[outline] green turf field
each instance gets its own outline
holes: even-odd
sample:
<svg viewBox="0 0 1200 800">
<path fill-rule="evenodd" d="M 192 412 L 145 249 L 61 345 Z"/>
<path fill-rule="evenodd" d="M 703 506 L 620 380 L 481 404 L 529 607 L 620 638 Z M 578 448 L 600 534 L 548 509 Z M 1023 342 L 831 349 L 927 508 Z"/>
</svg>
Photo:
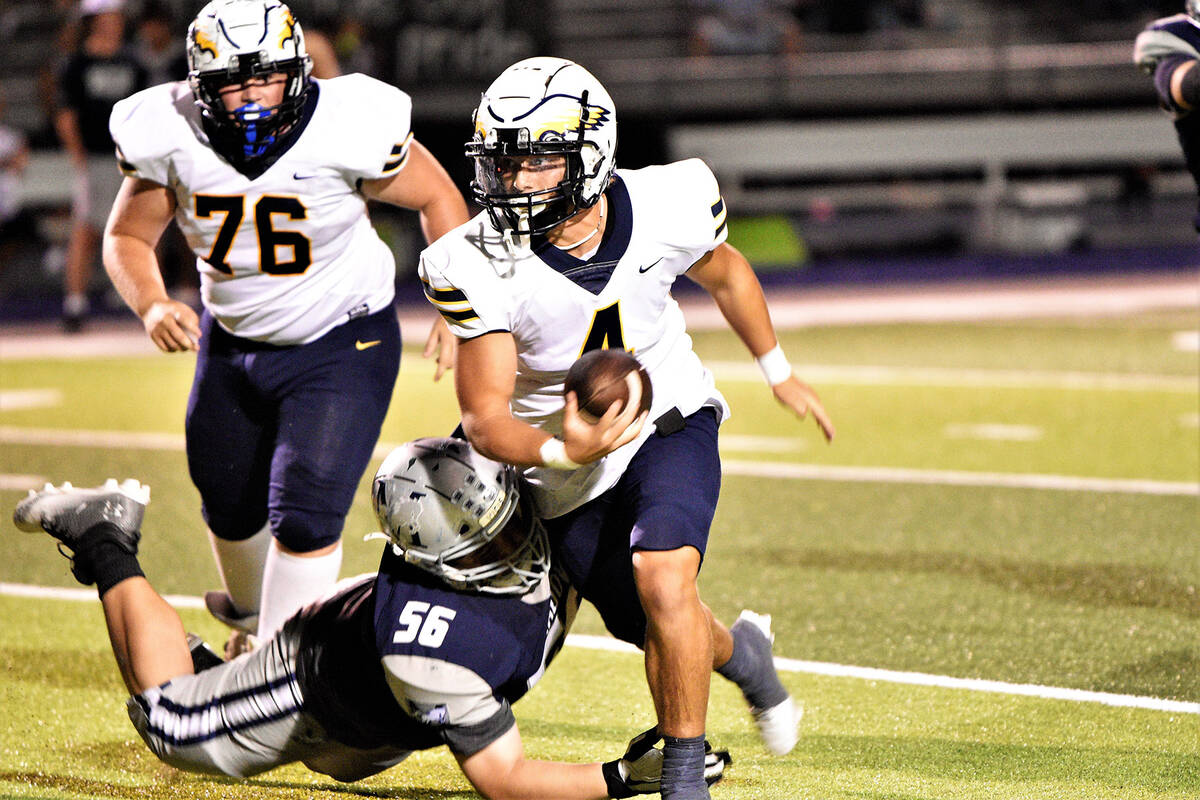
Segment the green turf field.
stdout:
<svg viewBox="0 0 1200 800">
<path fill-rule="evenodd" d="M 835 444 L 825 445 L 811 421 L 796 424 L 776 405 L 730 334 L 702 331 L 693 337 L 735 410 L 722 432 L 727 473 L 702 582 L 705 599 L 728 622 L 745 606 L 774 615 L 777 654 L 788 659 L 1153 698 L 1177 704 L 1160 710 L 795 671 L 783 678 L 806 709 L 800 746 L 783 759 L 762 750 L 738 695 L 720 678 L 714 679 L 708 735 L 736 759 L 713 798 L 854 798 L 858 800 L 937 798 L 1200 798 L 1200 470 L 1200 383 L 1196 351 L 1178 348 L 1176 333 L 1197 330 L 1193 310 L 1114 318 L 832 327 L 788 331 L 782 340 L 794 363 L 805 364 L 839 430 Z M 281 769 L 246 784 L 184 775 L 157 764 L 127 722 L 97 604 L 0 596 L 0 797 L 472 798 L 448 754 L 427 752 L 372 780 L 346 787 L 300 768 Z M 147 573 L 164 593 L 196 595 L 218 584 L 182 451 L 182 416 L 192 367 L 190 356 L 0 361 L 0 391 L 49 390 L 49 407 L 0 406 L 0 473 L 9 487 L 40 479 L 92 484 L 109 477 L 138 477 L 154 487 L 142 549 Z M 570 647 L 515 712 L 531 755 L 567 759 L 610 758 L 652 719 L 639 657 Z M 384 441 L 448 432 L 457 421 L 452 387 L 429 384 L 430 367 L 408 351 Z M 49 538 L 21 534 L 6 523 L 0 583 L 74 586 Z M 380 545 L 359 540 L 372 526 L 365 481 L 347 527 L 345 574 L 372 569 Z M 221 627 L 197 610 L 184 609 L 185 623 L 219 644 Z M 575 631 L 601 634 L 599 620 L 585 613 Z M 9 510 L 23 491 L 6 488 L 0 501 Z"/>
</svg>

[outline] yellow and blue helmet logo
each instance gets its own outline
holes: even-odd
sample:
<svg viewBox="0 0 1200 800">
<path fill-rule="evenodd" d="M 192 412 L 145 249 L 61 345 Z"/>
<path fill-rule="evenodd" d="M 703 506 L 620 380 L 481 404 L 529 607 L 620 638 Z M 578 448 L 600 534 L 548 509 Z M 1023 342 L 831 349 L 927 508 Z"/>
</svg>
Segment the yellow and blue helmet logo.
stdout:
<svg viewBox="0 0 1200 800">
<path fill-rule="evenodd" d="M 577 135 L 581 130 L 585 132 L 599 129 L 611 121 L 613 114 L 612 110 L 594 103 L 584 105 L 580 97 L 567 94 L 552 94 L 542 99 L 531 109 L 507 121 L 516 125 L 533 118 L 529 131 L 531 141 L 540 141 L 569 138 L 572 134 Z"/>
</svg>

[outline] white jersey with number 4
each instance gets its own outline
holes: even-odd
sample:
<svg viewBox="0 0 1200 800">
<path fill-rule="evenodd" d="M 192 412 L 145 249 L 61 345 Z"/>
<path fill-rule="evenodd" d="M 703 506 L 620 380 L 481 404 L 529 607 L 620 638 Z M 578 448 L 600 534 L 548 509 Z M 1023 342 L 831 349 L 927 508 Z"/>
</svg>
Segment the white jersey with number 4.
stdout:
<svg viewBox="0 0 1200 800">
<path fill-rule="evenodd" d="M 163 84 L 135 94 L 114 106 L 109 127 L 118 148 L 118 159 L 125 174 L 166 186 L 177 200 L 176 220 L 197 257 L 204 305 L 224 329 L 238 336 L 284 346 L 313 341 L 341 323 L 388 307 L 394 298 L 394 257 L 371 226 L 358 182 L 397 174 L 406 162 L 410 137 L 411 100 L 403 91 L 366 76 L 355 74 L 316 82 L 317 100 L 305 127 L 284 153 L 256 179 L 241 173 L 212 149 L 186 82 Z"/>
<path fill-rule="evenodd" d="M 637 170 L 618 170 L 605 196 L 606 232 L 598 251 L 584 262 L 538 239 L 520 246 L 508 246 L 485 212 L 438 240 L 422 253 L 420 270 L 426 294 L 459 337 L 468 339 L 493 331 L 510 331 L 517 345 L 517 373 L 511 408 L 515 417 L 554 434 L 561 434 L 564 378 L 568 369 L 584 352 L 603 347 L 629 349 L 649 372 L 653 389 L 651 422 L 674 407 L 685 417 L 706 405 L 715 407 L 722 419 L 729 411 L 711 376 L 693 351 L 682 313 L 669 291 L 677 277 L 726 239 L 725 210 L 715 177 L 702 161 L 695 159 Z M 645 438 L 653 434 L 656 427 L 648 422 L 640 438 L 595 463 L 572 471 L 535 467 L 526 470 L 540 515 L 549 518 L 563 514 L 613 487 Z"/>
</svg>

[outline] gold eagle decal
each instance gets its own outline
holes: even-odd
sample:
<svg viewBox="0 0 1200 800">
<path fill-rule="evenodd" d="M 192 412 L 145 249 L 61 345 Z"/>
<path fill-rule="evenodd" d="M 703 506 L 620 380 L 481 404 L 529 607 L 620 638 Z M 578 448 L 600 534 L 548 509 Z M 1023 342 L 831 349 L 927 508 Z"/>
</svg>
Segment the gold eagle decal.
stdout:
<svg viewBox="0 0 1200 800">
<path fill-rule="evenodd" d="M 203 31 L 196 29 L 193 33 L 193 42 L 197 49 L 203 52 L 208 52 L 213 59 L 218 58 L 217 44 L 205 35 Z"/>
<path fill-rule="evenodd" d="M 611 119 L 612 111 L 602 106 L 590 103 L 584 105 L 579 97 L 561 94 L 547 96 L 530 111 L 512 120 L 516 123 L 546 106 L 544 121 L 538 128 L 530 130 L 531 140 L 540 141 L 551 135 L 567 139 L 570 134 L 577 134 L 581 131 L 597 130 Z"/>
</svg>

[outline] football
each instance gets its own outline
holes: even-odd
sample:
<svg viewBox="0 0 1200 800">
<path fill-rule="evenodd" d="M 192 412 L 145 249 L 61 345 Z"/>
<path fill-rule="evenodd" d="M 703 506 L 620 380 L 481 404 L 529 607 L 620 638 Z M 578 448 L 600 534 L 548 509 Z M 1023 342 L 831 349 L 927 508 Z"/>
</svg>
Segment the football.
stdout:
<svg viewBox="0 0 1200 800">
<path fill-rule="evenodd" d="M 640 411 L 648 411 L 652 401 L 652 387 L 648 373 L 628 351 L 613 349 L 600 349 L 586 353 L 573 363 L 568 371 L 564 384 L 564 395 L 568 392 L 575 392 L 581 416 L 588 422 L 596 422 L 614 401 L 620 401 L 619 410 L 624 410 L 624 404 L 628 401 L 629 393 L 625 378 L 628 373 L 636 370 L 641 380 L 641 392 Z"/>
</svg>

